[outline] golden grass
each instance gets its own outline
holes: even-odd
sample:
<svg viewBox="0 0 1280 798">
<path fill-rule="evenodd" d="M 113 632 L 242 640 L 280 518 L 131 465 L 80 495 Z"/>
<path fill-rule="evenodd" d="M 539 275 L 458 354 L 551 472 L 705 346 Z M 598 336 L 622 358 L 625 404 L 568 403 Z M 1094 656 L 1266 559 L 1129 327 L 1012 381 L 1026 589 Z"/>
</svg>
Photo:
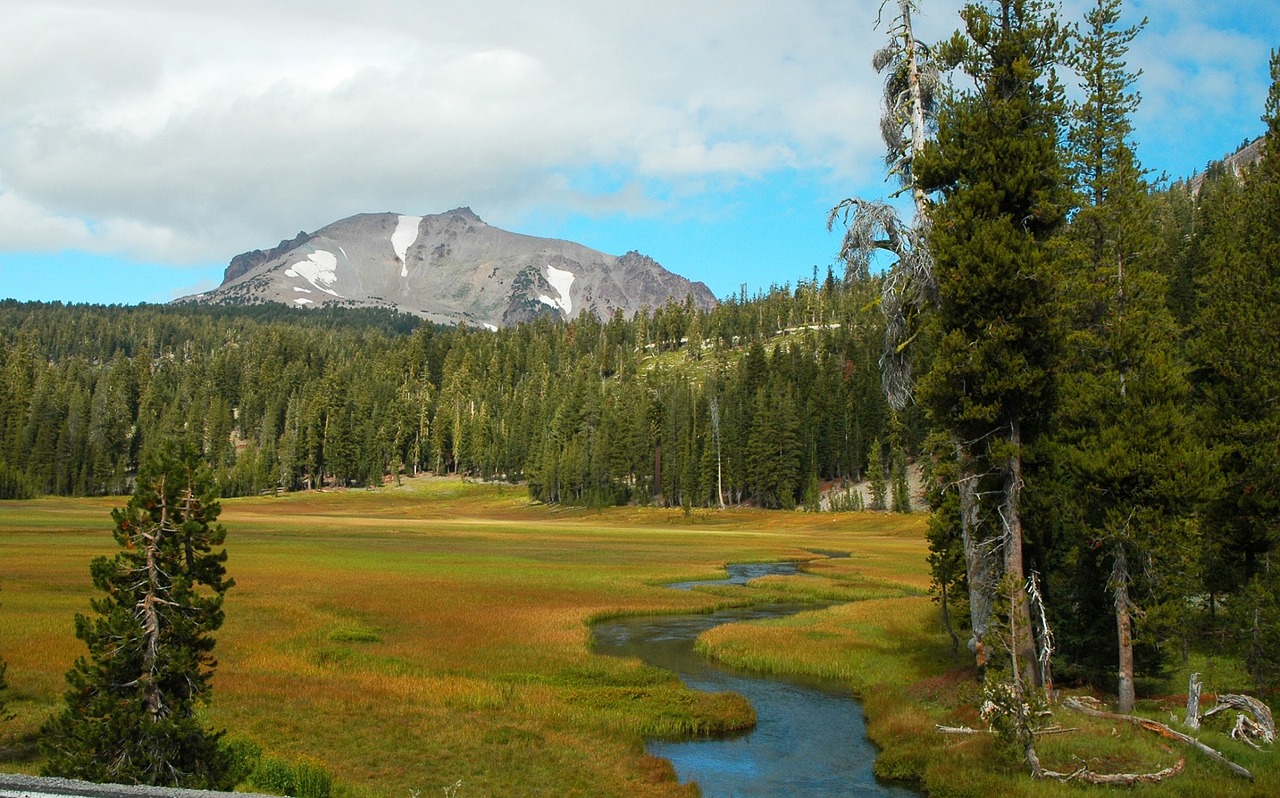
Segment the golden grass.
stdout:
<svg viewBox="0 0 1280 798">
<path fill-rule="evenodd" d="M 730 665 L 768 672 L 813 674 L 845 680 L 863 700 L 870 736 L 881 748 L 875 771 L 883 777 L 909 780 L 922 786 L 929 796 L 1075 796 L 1081 794 L 1112 794 L 1105 789 L 1030 779 L 1025 761 L 1000 749 L 989 735 L 943 736 L 934 731 L 937 724 L 980 728 L 977 676 L 964 653 L 954 660 L 935 605 L 928 596 L 904 595 L 863 600 L 775 620 L 717 627 L 703 634 L 697 645 L 704 654 Z M 1060 709 L 1053 720 L 1061 725 L 1080 728 L 1078 732 L 1041 738 L 1036 749 L 1046 768 L 1070 773 L 1083 763 L 1098 772 L 1153 772 L 1186 757 L 1186 773 L 1163 784 L 1132 788 L 1135 793 L 1179 797 L 1280 795 L 1280 767 L 1272 752 L 1256 752 L 1226 737 L 1228 725 L 1202 735 L 1212 745 L 1256 774 L 1256 782 L 1243 781 L 1189 748 L 1167 747 L 1163 740 L 1129 725 L 1093 720 Z M 877 544 L 866 557 L 815 562 L 805 568 L 839 579 L 900 577 L 884 562 L 904 562 Z M 1183 696 L 1144 703 L 1147 715 L 1168 722 L 1171 715 L 1181 716 Z"/>
<path fill-rule="evenodd" d="M 847 681 L 856 692 L 865 693 L 869 687 L 906 686 L 934 675 L 947 660 L 949 648 L 944 635 L 931 631 L 936 625 L 936 610 L 928 597 L 874 598 L 754 624 L 734 624 L 715 628 L 701 635 L 697 646 L 704 654 L 733 666 L 772 673 L 806 673 Z"/>
<path fill-rule="evenodd" d="M 978 725 L 973 670 L 953 658 L 929 596 L 923 515 L 770 513 L 748 510 L 682 512 L 648 508 L 579 509 L 531 505 L 522 489 L 432 478 L 378 491 L 322 492 L 224 502 L 230 573 L 239 583 L 228 598 L 210 721 L 288 761 L 315 761 L 336 775 L 340 796 L 424 796 L 462 779 L 461 796 L 689 796 L 666 763 L 643 754 L 644 738 L 747 726 L 752 712 L 738 697 L 691 693 L 670 675 L 634 661 L 591 655 L 588 622 L 610 615 L 694 611 L 726 604 L 782 599 L 847 603 L 772 621 L 717 627 L 698 642 L 704 653 L 730 663 L 767 671 L 823 674 L 846 680 L 863 698 L 870 735 L 882 747 L 877 772 L 916 781 L 933 796 L 1098 794 L 1097 789 L 1028 780 L 1024 765 L 1002 756 L 988 736 L 939 737 L 933 724 Z M 0 769 L 37 770 L 34 735 L 59 700 L 65 671 L 84 648 L 73 636 L 72 617 L 93 597 L 87 562 L 114 551 L 109 510 L 124 500 L 46 500 L 0 503 L 0 653 L 8 662 L 14 720 L 0 728 Z M 1193 752 L 1171 752 L 1135 729 L 1069 716 L 1059 719 L 1084 731 L 1046 739 L 1038 747 L 1047 767 L 1070 771 L 1077 756 L 1099 771 L 1158 769 L 1185 755 L 1188 773 L 1164 784 L 1133 791 L 1162 796 L 1259 796 L 1280 794 L 1280 765 L 1216 733 L 1210 742 L 1259 775 L 1255 784 L 1234 779 Z M 730 562 L 808 560 L 801 575 L 678 593 L 661 584 L 709 577 Z M 1160 720 L 1176 709 L 1175 701 L 1147 706 Z M 812 551 L 848 551 L 849 559 L 814 559 Z"/>
<path fill-rule="evenodd" d="M 354 796 L 406 796 L 412 789 L 428 793 L 463 779 L 463 795 L 671 796 L 688 794 L 666 767 L 643 755 L 643 738 L 747 726 L 752 712 L 739 698 L 691 693 L 670 675 L 632 661 L 596 656 L 588 651 L 589 619 L 625 613 L 676 612 L 773 597 L 851 599 L 916 593 L 923 585 L 923 519 L 738 511 L 692 513 L 646 508 L 577 509 L 531 505 L 523 489 L 442 479 L 420 479 L 379 491 L 322 492 L 224 501 L 229 573 L 238 581 L 227 600 L 227 622 L 218 635 L 214 702 L 206 711 L 211 721 L 283 757 L 310 757 L 334 772 L 341 791 Z M 7 659 L 17 719 L 0 731 L 0 744 L 16 750 L 5 769 L 38 769 L 31 742 L 42 720 L 57 707 L 65 671 L 84 648 L 73 636 L 72 618 L 93 596 L 87 564 L 95 556 L 114 553 L 109 510 L 124 500 L 44 500 L 0 503 L 0 548 L 5 566 L 0 600 L 0 653 Z M 704 592 L 668 591 L 661 583 L 715 575 L 725 563 L 814 558 L 809 549 L 852 551 L 857 556 L 838 566 L 814 565 L 813 576 L 768 581 L 759 587 Z"/>
</svg>

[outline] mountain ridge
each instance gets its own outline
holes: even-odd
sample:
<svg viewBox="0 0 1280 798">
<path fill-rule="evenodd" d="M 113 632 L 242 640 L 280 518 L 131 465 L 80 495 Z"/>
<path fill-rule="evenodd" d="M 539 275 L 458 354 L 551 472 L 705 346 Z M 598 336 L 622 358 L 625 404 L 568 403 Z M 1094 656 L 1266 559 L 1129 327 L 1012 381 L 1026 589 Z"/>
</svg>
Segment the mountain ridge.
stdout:
<svg viewBox="0 0 1280 798">
<path fill-rule="evenodd" d="M 545 315 L 568 319 L 588 311 L 605 320 L 617 311 L 632 317 L 638 310 L 688 298 L 706 310 L 717 304 L 710 288 L 672 273 L 636 250 L 616 257 L 570 241 L 514 233 L 487 224 L 467 206 L 442 213 L 416 217 L 392 212 L 357 214 L 283 241 L 274 248 L 243 253 L 231 259 L 219 288 L 175 301 L 223 304 L 283 303 L 300 307 L 338 306 L 395 308 L 439 323 L 479 325 L 494 329 Z"/>
</svg>

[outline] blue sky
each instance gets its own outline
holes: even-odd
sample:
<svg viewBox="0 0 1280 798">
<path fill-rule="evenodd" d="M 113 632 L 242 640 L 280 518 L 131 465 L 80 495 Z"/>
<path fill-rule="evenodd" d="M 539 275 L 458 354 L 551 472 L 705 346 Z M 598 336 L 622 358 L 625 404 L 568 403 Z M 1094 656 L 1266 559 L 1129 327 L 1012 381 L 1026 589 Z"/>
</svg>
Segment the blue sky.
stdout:
<svg viewBox="0 0 1280 798">
<path fill-rule="evenodd" d="M 230 257 L 361 212 L 438 213 L 465 204 L 491 224 L 526 234 L 574 240 L 614 255 L 637 249 L 682 275 L 706 282 L 718 296 L 802 279 L 833 264 L 839 236 L 825 231 L 826 211 L 845 196 L 885 196 L 877 122 L 880 81 L 868 62 L 885 37 L 875 26 L 881 0 L 686 0 L 622 4 L 585 0 L 441 2 L 437 0 L 225 0 L 215 3 L 182 0 L 9 0 L 0 10 L 0 297 L 104 303 L 160 302 L 217 285 Z M 1256 2 L 1129 1 L 1127 21 L 1151 20 L 1129 54 L 1144 101 L 1134 120 L 1140 157 L 1155 172 L 1184 176 L 1262 132 L 1270 47 L 1280 46 L 1280 15 L 1262 11 Z M 939 40 L 957 27 L 960 2 L 921 0 L 916 29 L 923 40 Z M 1081 19 L 1087 0 L 1067 0 L 1063 17 Z"/>
</svg>

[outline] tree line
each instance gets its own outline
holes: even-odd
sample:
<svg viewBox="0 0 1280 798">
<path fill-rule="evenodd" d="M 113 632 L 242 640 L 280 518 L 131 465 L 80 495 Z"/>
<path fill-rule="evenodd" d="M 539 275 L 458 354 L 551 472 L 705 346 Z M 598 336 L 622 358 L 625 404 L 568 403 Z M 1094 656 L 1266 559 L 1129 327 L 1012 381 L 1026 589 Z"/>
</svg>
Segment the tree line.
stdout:
<svg viewBox="0 0 1280 798">
<path fill-rule="evenodd" d="M 587 315 L 566 323 L 546 318 L 499 332 L 435 327 L 390 311 L 299 311 L 268 306 L 235 309 L 182 306 L 110 307 L 4 302 L 0 312 L 0 494 L 114 495 L 128 491 L 149 449 L 175 439 L 192 447 L 210 463 L 223 497 L 323 487 L 377 485 L 401 475 L 428 472 L 527 482 L 533 498 L 550 502 L 593 503 L 647 502 L 698 507 L 745 503 L 766 507 L 817 506 L 821 484 L 863 478 L 869 467 L 899 470 L 923 433 L 919 415 L 891 415 L 878 387 L 877 356 L 883 321 L 874 306 L 879 279 L 867 274 L 850 281 L 814 278 L 747 297 L 744 290 L 707 313 L 684 301 L 608 322 Z"/>
</svg>

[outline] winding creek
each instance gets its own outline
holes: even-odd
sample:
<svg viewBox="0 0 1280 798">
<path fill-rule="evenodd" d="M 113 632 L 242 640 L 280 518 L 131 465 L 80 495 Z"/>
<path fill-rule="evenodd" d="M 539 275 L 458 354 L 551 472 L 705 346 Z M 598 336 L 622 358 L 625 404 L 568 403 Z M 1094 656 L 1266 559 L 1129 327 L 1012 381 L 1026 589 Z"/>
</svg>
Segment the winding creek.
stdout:
<svg viewBox="0 0 1280 798">
<path fill-rule="evenodd" d="M 700 614 L 622 618 L 593 626 L 594 651 L 612 656 L 635 657 L 651 665 L 674 671 L 689 688 L 712 692 L 732 691 L 747 697 L 758 715 L 756 728 L 734 736 L 679 741 L 649 741 L 648 753 L 671 760 L 681 781 L 697 781 L 705 798 L 771 796 L 891 796 L 898 798 L 918 795 L 911 790 L 877 781 L 872 770 L 876 749 L 867 738 L 862 708 L 846 687 L 832 680 L 767 676 L 726 669 L 698 656 L 693 646 L 701 632 L 726 623 L 786 616 L 815 608 L 815 604 L 771 604 Z M 675 589 L 689 589 L 702 584 L 743 584 L 760 576 L 797 574 L 797 562 L 728 566 L 729 580 L 672 584 Z"/>
</svg>

